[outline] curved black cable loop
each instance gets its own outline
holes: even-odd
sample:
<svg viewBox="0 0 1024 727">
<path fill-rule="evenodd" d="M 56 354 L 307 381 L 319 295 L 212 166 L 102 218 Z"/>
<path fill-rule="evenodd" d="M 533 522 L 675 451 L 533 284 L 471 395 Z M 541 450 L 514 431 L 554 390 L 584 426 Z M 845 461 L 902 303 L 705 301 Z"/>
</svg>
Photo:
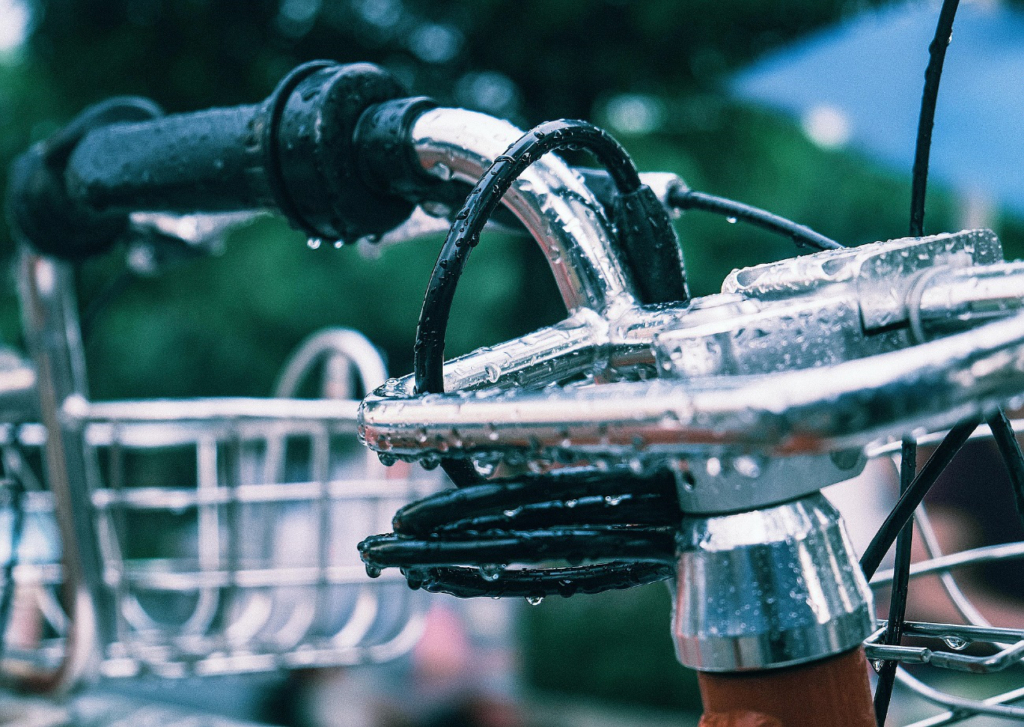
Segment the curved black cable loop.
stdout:
<svg viewBox="0 0 1024 727">
<path fill-rule="evenodd" d="M 593 566 L 532 570 L 503 571 L 494 582 L 478 568 L 450 567 L 404 570 L 410 586 L 432 593 L 444 593 L 462 598 L 479 597 L 525 597 L 534 604 L 547 595 L 555 594 L 565 597 L 581 594 L 593 594 L 611 590 L 620 590 L 666 580 L 674 576 L 676 567 L 670 562 L 614 562 Z"/>
<path fill-rule="evenodd" d="M 414 369 L 416 393 L 443 393 L 443 353 L 447 326 L 456 289 L 472 249 L 476 246 L 485 223 L 513 182 L 535 161 L 545 154 L 564 148 L 577 148 L 592 152 L 607 169 L 621 194 L 634 193 L 641 185 L 639 175 L 626 151 L 605 131 L 585 122 L 572 120 L 558 120 L 544 123 L 523 135 L 498 157 L 470 193 L 447 236 L 431 275 L 418 323 L 414 353 Z"/>
<path fill-rule="evenodd" d="M 902 473 L 916 456 L 916 444 L 909 446 L 905 442 L 901 467 L 901 498 L 873 539 L 860 563 L 869 579 L 895 538 L 896 543 L 896 558 L 886 643 L 898 644 L 901 638 L 909 584 L 910 555 L 913 533 L 912 516 L 925 494 L 978 424 L 966 421 L 954 427 L 940 444 L 919 475 L 908 486 Z M 927 187 L 927 179 L 932 133 L 939 86 L 946 53 L 959 0 L 943 0 L 934 38 L 929 46 L 929 62 L 926 68 L 912 174 L 912 188 L 909 232 L 911 236 L 922 237 Z M 885 661 L 882 666 L 874 701 L 877 722 L 883 724 L 888 710 L 897 664 L 893 661 Z M 1000 449 L 1013 478 L 1012 455 L 1000 444 Z M 1016 445 L 1018 469 L 1024 474 L 1024 458 Z"/>
<path fill-rule="evenodd" d="M 752 225 L 789 238 L 799 247 L 807 247 L 817 250 L 841 249 L 845 246 L 807 227 L 762 209 L 733 200 L 677 186 L 669 191 L 668 200 L 671 205 L 680 210 L 694 209 L 721 215 L 734 220 L 741 220 Z"/>
<path fill-rule="evenodd" d="M 936 104 L 946 51 L 951 39 L 953 22 L 958 8 L 959 0 L 944 0 L 941 8 L 934 38 L 929 46 L 929 61 L 925 73 L 925 83 L 923 91 L 912 173 L 912 182 L 910 224 L 910 235 L 918 237 L 923 235 L 923 229 L 930 151 Z"/>
<path fill-rule="evenodd" d="M 471 252 L 478 242 L 484 225 L 516 178 L 535 161 L 545 154 L 563 148 L 583 149 L 592 153 L 607 169 L 620 194 L 635 192 L 641 185 L 638 171 L 624 148 L 604 130 L 583 121 L 559 120 L 544 123 L 527 132 L 498 157 L 469 194 L 446 238 L 431 274 L 418 323 L 414 348 L 414 373 L 416 393 L 443 393 L 443 356 L 446 332 L 455 291 Z M 481 481 L 470 461 L 445 457 L 440 465 L 458 487 Z"/>
<path fill-rule="evenodd" d="M 487 596 L 522 596 L 534 599 L 555 593 L 564 596 L 632 587 L 669 578 L 674 574 L 675 532 L 681 517 L 673 474 L 666 469 L 644 477 L 628 470 L 597 473 L 586 468 L 439 492 L 404 507 L 394 516 L 394 534 L 373 536 L 360 543 L 360 553 L 371 577 L 388 567 L 400 567 L 412 587 L 464 597 Z M 553 561 L 566 561 L 570 567 L 547 567 Z M 542 567 L 518 567 L 527 564 L 546 564 Z M 605 562 L 581 564 L 585 560 Z"/>
</svg>

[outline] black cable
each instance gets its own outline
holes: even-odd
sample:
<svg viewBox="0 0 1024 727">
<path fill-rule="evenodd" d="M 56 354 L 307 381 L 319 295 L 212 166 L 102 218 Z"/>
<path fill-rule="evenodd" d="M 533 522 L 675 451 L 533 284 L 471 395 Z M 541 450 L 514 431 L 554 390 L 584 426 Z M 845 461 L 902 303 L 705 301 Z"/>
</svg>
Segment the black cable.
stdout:
<svg viewBox="0 0 1024 727">
<path fill-rule="evenodd" d="M 898 645 L 902 639 L 910 579 L 909 574 L 911 559 L 913 528 L 912 518 L 902 528 L 897 538 L 894 568 L 894 579 L 891 587 L 890 606 L 886 631 L 882 642 L 888 645 Z M 874 696 L 874 705 L 876 720 L 879 725 L 884 725 L 891 699 L 898 662 L 894 660 L 885 660 L 879 670 L 879 677 Z M 901 496 L 907 492 L 915 478 L 917 449 L 916 441 L 905 437 L 902 444 L 902 451 L 900 473 L 900 488 Z"/>
<path fill-rule="evenodd" d="M 898 532 L 889 620 L 884 640 L 888 644 L 898 644 L 901 638 L 908 594 L 914 512 L 928 490 L 978 425 L 972 422 L 960 424 L 953 428 L 940 444 L 919 475 L 909 482 L 916 465 L 916 444 L 904 439 L 901 469 L 901 498 L 873 539 L 860 563 L 869 579 L 892 542 L 893 532 Z M 939 86 L 945 57 L 959 0 L 943 0 L 934 37 L 929 47 L 929 62 L 926 68 L 912 174 L 912 188 L 909 233 L 915 237 L 922 237 L 932 133 Z M 880 672 L 874 700 L 877 724 L 883 725 L 888 711 L 898 662 L 885 661 Z M 1024 473 L 1024 460 L 1020 460 L 1021 472 Z M 1003 453 L 1009 468 L 1011 460 Z M 1016 455 L 1020 459 L 1019 446 Z"/>
<path fill-rule="evenodd" d="M 943 0 L 934 37 L 929 47 L 929 62 L 925 72 L 925 84 L 923 90 L 912 175 L 912 185 L 910 227 L 910 235 L 918 237 L 923 235 L 923 228 L 931 141 L 938 91 L 947 47 L 951 39 L 952 28 L 959 0 Z"/>
<path fill-rule="evenodd" d="M 411 568 L 456 565 L 476 565 L 481 568 L 500 567 L 509 563 L 533 563 L 559 560 L 580 562 L 584 560 L 623 559 L 646 561 L 674 560 L 675 532 L 673 527 L 653 528 L 630 526 L 572 526 L 529 531 L 517 530 L 498 530 L 479 533 L 461 532 L 455 537 L 418 539 L 392 534 L 370 536 L 360 544 L 361 553 L 371 555 L 371 569 L 393 567 Z"/>
<path fill-rule="evenodd" d="M 537 159 L 547 153 L 563 148 L 579 148 L 592 152 L 608 170 L 620 193 L 626 194 L 637 191 L 641 186 L 639 176 L 626 151 L 605 131 L 581 121 L 561 120 L 542 124 L 524 135 L 499 156 L 470 194 L 447 236 L 431 275 L 418 323 L 414 353 L 414 369 L 416 393 L 443 393 L 443 354 L 446 331 L 455 291 L 471 252 L 476 245 L 487 219 L 516 178 Z"/>
<path fill-rule="evenodd" d="M 932 455 L 899 500 L 879 529 L 861 557 L 860 565 L 868 580 L 873 576 L 886 552 L 896 539 L 899 533 L 912 517 L 914 512 L 938 477 L 977 427 L 978 423 L 974 421 L 966 421 L 954 426 L 937 447 Z"/>
<path fill-rule="evenodd" d="M 806 246 L 817 250 L 842 249 L 843 245 L 809 228 L 759 208 L 725 198 L 680 187 L 669 190 L 668 202 L 679 210 L 695 209 L 722 215 L 730 219 L 741 220 L 747 223 L 789 238 L 799 246 Z"/>
<path fill-rule="evenodd" d="M 680 516 L 674 480 L 665 473 L 645 478 L 626 473 L 610 476 L 590 470 L 567 470 L 510 482 L 488 482 L 471 487 L 438 492 L 401 508 L 393 519 L 394 532 L 410 537 L 423 538 L 467 531 L 477 531 L 544 528 L 575 523 L 593 525 L 623 523 L 639 523 L 656 526 L 677 524 Z"/>
<path fill-rule="evenodd" d="M 622 562 L 615 561 L 604 564 L 565 568 L 493 571 L 488 576 L 480 568 L 450 567 L 419 569 L 407 569 L 405 573 L 411 587 L 434 593 L 444 593 L 462 598 L 479 597 L 524 597 L 535 603 L 546 595 L 555 594 L 565 597 L 581 594 L 592 594 L 610 590 L 630 588 L 669 579 L 675 575 L 674 563 L 668 562 Z"/>
<path fill-rule="evenodd" d="M 1016 508 L 1022 523 L 1024 523 L 1024 456 L 1011 424 L 1003 411 L 999 410 L 995 415 L 988 420 L 990 428 L 1005 465 L 1010 482 Z"/>
<path fill-rule="evenodd" d="M 455 292 L 471 252 L 478 242 L 484 225 L 516 178 L 535 161 L 545 154 L 563 148 L 585 149 L 590 152 L 606 167 L 620 195 L 635 193 L 643 187 L 635 166 L 626 151 L 604 130 L 582 121 L 559 120 L 543 123 L 524 135 L 498 157 L 470 193 L 449 232 L 431 274 L 418 323 L 414 348 L 414 373 L 416 393 L 444 393 L 443 373 L 445 336 Z M 440 465 L 458 487 L 466 486 L 481 481 L 470 462 L 453 458 L 444 458 Z"/>
<path fill-rule="evenodd" d="M 643 477 L 625 469 L 602 472 L 575 468 L 504 482 L 490 482 L 434 494 L 400 509 L 393 520 L 395 533 L 370 537 L 360 543 L 359 550 L 371 577 L 388 567 L 401 567 L 411 587 L 463 597 L 486 596 L 524 596 L 535 598 L 550 594 L 569 595 L 630 587 L 669 578 L 674 572 L 676 528 L 681 518 L 674 477 L 667 469 Z M 551 561 L 567 561 L 571 567 L 547 567 Z M 541 562 L 545 567 L 520 567 Z M 584 561 L 604 561 L 579 565 Z"/>
</svg>

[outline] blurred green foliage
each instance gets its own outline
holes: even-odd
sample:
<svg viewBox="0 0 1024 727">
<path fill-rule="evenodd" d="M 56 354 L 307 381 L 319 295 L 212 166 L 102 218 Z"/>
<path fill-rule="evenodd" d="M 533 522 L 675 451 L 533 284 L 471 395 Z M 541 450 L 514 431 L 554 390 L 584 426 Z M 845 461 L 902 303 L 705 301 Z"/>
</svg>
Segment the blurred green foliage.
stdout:
<svg viewBox="0 0 1024 727">
<path fill-rule="evenodd" d="M 417 93 L 502 115 L 527 126 L 554 117 L 584 117 L 606 122 L 607 100 L 621 93 L 647 94 L 663 100 L 666 122 L 650 134 L 621 136 L 643 170 L 677 171 L 695 188 L 740 199 L 800 221 L 848 245 L 901 236 L 907 229 L 910 177 L 879 171 L 852 153 L 818 149 L 790 122 L 731 103 L 721 89 L 727 74 L 775 46 L 879 2 L 707 0 L 478 0 L 474 3 L 419 0 L 29 0 L 33 31 L 23 48 L 0 58 L 0 168 L 31 142 L 46 137 L 88 104 L 112 95 L 145 94 L 171 112 L 262 100 L 284 73 L 301 61 L 319 57 L 382 63 Z M 93 325 L 86 354 L 95 398 L 267 394 L 286 355 L 304 335 L 328 324 L 361 329 L 387 351 L 394 374 L 410 370 L 412 341 L 420 300 L 440 239 L 361 256 L 356 250 L 308 249 L 299 235 L 272 219 L 233 234 L 223 255 L 179 265 L 157 279 L 134 279 Z M 671 706 L 693 704 L 693 683 L 671 658 L 665 589 L 649 589 L 547 603 L 526 618 L 528 673 L 539 686 Z M 508 338 L 561 318 L 563 311 L 543 258 L 528 239 L 490 237 L 481 244 L 461 285 L 446 353 L 453 355 Z M 791 242 L 693 211 L 677 222 L 694 293 L 711 294 L 731 268 L 793 255 Z M 85 307 L 124 269 L 123 255 L 113 254 L 82 266 L 79 295 Z M 956 227 L 957 207 L 952 196 L 933 190 L 926 225 L 933 232 Z M 19 338 L 13 279 L 0 286 L 0 336 L 13 343 Z M 1012 257 L 1024 251 L 1024 223 L 1005 219 L 997 226 Z M 0 259 L 10 262 L 14 249 L 8 232 L 0 225 Z"/>
</svg>

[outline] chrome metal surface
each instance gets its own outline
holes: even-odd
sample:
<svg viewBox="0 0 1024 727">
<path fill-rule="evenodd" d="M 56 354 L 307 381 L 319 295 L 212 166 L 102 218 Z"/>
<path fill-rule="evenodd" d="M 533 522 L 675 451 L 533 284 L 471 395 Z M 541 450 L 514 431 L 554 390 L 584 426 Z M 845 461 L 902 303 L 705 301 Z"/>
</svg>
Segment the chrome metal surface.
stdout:
<svg viewBox="0 0 1024 727">
<path fill-rule="evenodd" d="M 947 649 L 954 649 L 958 651 L 938 650 L 921 646 L 886 645 L 880 642 L 885 624 L 884 620 L 878 623 L 879 628 L 864 642 L 868 659 L 896 660 L 904 664 L 925 664 L 958 671 L 981 674 L 997 672 L 1018 664 L 1024 656 L 1024 630 L 963 625 L 927 623 L 907 621 L 905 636 L 931 639 L 944 642 Z M 995 647 L 995 653 L 983 656 L 972 655 L 956 652 L 976 644 L 985 644 Z"/>
<path fill-rule="evenodd" d="M 45 451 L 46 475 L 56 503 L 57 521 L 63 545 L 62 559 L 69 602 L 70 623 L 63 660 L 54 671 L 33 674 L 33 679 L 52 691 L 61 691 L 94 674 L 101 644 L 111 641 L 115 632 L 116 610 L 113 595 L 102 586 L 104 563 L 95 519 L 88 517 L 90 493 L 97 487 L 98 469 L 83 439 L 83 429 L 79 423 L 67 422 L 60 412 L 65 398 L 86 395 L 85 371 L 71 266 L 31 253 L 23 244 L 20 256 L 20 293 L 23 323 L 27 344 L 38 374 L 38 391 L 41 420 L 47 429 L 49 441 Z"/>
<path fill-rule="evenodd" d="M 376 662 L 392 658 L 410 649 L 421 631 L 423 598 L 393 576 L 370 580 L 355 550 L 360 539 L 387 527 L 393 510 L 438 488 L 440 475 L 407 466 L 389 471 L 356 441 L 357 390 L 367 390 L 383 382 L 387 374 L 378 352 L 363 336 L 347 329 L 330 329 L 305 341 L 281 374 L 274 399 L 219 399 L 89 402 L 81 378 L 60 378 L 44 367 L 59 364 L 81 376 L 74 320 L 37 307 L 36 297 L 61 299 L 71 289 L 68 274 L 46 259 L 31 258 L 36 277 L 26 292 L 26 315 L 50 315 L 31 322 L 42 344 L 44 426 L 5 424 L 0 432 L 0 451 L 31 491 L 24 496 L 25 529 L 14 574 L 17 629 L 6 634 L 4 672 L 33 677 L 51 669 L 50 688 L 101 676 L 124 677 L 148 672 L 167 677 Z M 64 613 L 60 597 L 63 586 L 83 577 L 74 559 L 79 547 L 92 550 L 99 580 Z M 36 474 L 21 453 L 37 449 L 69 459 Z M 292 399 L 305 378 L 322 370 L 321 395 L 348 399 Z M 89 596 L 111 603 L 109 631 L 93 631 Z M 156 531 L 163 537 L 140 550 L 138 534 Z M 89 481 L 74 464 L 76 456 L 91 464 Z M 0 507 L 0 527 L 11 528 L 11 512 Z M 69 508 L 60 490 L 62 478 L 75 503 Z M 69 524 L 91 532 L 68 532 Z M 58 637 L 38 640 L 45 631 Z M 54 332 L 55 321 L 67 327 Z"/>
<path fill-rule="evenodd" d="M 428 455 L 460 456 L 517 450 L 553 457 L 576 452 L 589 457 L 640 458 L 718 453 L 781 455 L 820 453 L 863 447 L 883 437 L 897 437 L 916 428 L 939 429 L 971 416 L 980 416 L 1024 392 L 1024 324 L 1014 318 L 913 347 L 837 364 L 764 376 L 707 377 L 689 381 L 659 380 L 507 392 L 489 390 L 406 398 L 395 395 L 395 386 L 386 386 L 365 399 L 360 412 L 361 436 L 374 450 L 412 458 Z"/>
<path fill-rule="evenodd" d="M 680 496 L 697 512 L 734 511 L 799 497 L 857 472 L 852 466 L 845 471 L 826 455 L 852 451 L 920 429 L 940 429 L 966 417 L 982 415 L 1024 393 L 1024 325 L 990 320 L 1013 315 L 1024 296 L 1024 268 L 998 263 L 1002 249 L 992 232 L 981 230 L 891 241 L 817 254 L 734 272 L 718 294 L 675 306 L 616 306 L 600 312 L 580 311 L 557 326 L 449 362 L 444 370 L 447 395 L 414 396 L 411 378 L 393 380 L 363 401 L 360 435 L 371 448 L 388 455 L 429 461 L 440 457 L 528 457 L 542 460 L 596 458 L 657 466 L 682 457 L 691 476 Z M 972 272 L 988 283 L 951 298 L 940 291 Z M 720 466 L 739 457 L 759 465 L 737 469 Z M 915 346 L 915 325 L 935 340 Z"/>
<path fill-rule="evenodd" d="M 627 305 L 633 303 L 632 284 L 619 260 L 612 238 L 612 231 L 600 204 L 571 168 L 554 155 L 547 155 L 534 163 L 513 184 L 503 200 L 543 249 L 563 299 L 570 311 L 583 307 L 601 311 L 616 303 Z M 474 184 L 482 177 L 493 161 L 524 133 L 507 122 L 487 115 L 459 109 L 440 108 L 425 112 L 414 123 L 411 136 L 420 164 L 427 172 L 445 180 L 455 178 Z"/>
<path fill-rule="evenodd" d="M 680 466 L 675 467 L 679 503 L 684 513 L 704 513 L 741 512 L 772 504 L 784 494 L 814 492 L 823 487 L 853 478 L 863 471 L 867 460 L 857 448 L 828 456 L 812 455 L 798 455 L 787 457 L 766 457 L 753 454 L 745 454 L 687 458 L 685 469 Z"/>
<path fill-rule="evenodd" d="M 779 667 L 812 661 L 856 647 L 872 631 L 874 624 L 872 597 L 835 509 L 820 495 L 812 495 L 801 500 L 750 512 L 702 518 L 684 518 L 678 540 L 679 553 L 673 613 L 673 632 L 677 655 L 682 664 L 704 671 L 738 671 Z"/>
</svg>

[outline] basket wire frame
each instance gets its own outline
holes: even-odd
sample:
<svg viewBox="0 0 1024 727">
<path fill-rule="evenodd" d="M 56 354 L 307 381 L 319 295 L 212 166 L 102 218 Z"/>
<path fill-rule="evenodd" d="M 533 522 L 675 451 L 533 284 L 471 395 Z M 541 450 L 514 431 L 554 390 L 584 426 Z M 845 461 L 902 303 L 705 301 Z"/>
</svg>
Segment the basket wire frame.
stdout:
<svg viewBox="0 0 1024 727">
<path fill-rule="evenodd" d="M 367 392 L 387 377 L 380 356 L 364 336 L 345 329 L 331 329 L 307 339 L 286 367 L 271 398 L 90 402 L 86 397 L 70 270 L 67 265 L 27 253 L 23 259 L 23 312 L 39 375 L 42 424 L 3 425 L 0 447 L 6 471 L 15 473 L 26 491 L 21 501 L 25 535 L 16 549 L 6 544 L 14 578 L 11 617 L 4 634 L 3 672 L 11 676 L 60 690 L 92 676 L 128 677 L 146 673 L 174 677 L 381 662 L 406 653 L 420 636 L 425 595 L 409 590 L 400 575 L 369 579 L 355 548 L 360 539 L 389 527 L 390 517 L 401 506 L 438 489 L 441 475 L 405 463 L 387 468 L 357 441 L 358 399 L 350 385 L 350 368 Z M 310 371 L 323 369 L 326 399 L 292 399 Z M 15 509 L 0 507 L 0 526 L 13 521 Z"/>
<path fill-rule="evenodd" d="M 927 702 L 945 711 L 914 722 L 907 727 L 928 727 L 958 723 L 977 717 L 985 716 L 1024 722 L 1024 706 L 1013 706 L 1024 699 L 1024 686 L 982 699 L 968 698 L 936 688 L 906 670 L 902 665 L 927 665 L 948 670 L 977 674 L 992 674 L 1018 665 L 1024 657 L 1024 629 L 993 627 L 957 582 L 952 571 L 991 562 L 1024 558 L 1024 541 L 979 547 L 949 554 L 943 552 L 925 505 L 920 505 L 914 515 L 914 523 L 927 557 L 910 566 L 910 581 L 929 575 L 937 576 L 945 594 L 964 622 L 960 624 L 905 621 L 903 635 L 935 641 L 936 646 L 886 645 L 883 640 L 889 623 L 879 618 L 876 631 L 865 641 L 866 656 L 878 668 L 883 661 L 895 661 L 901 664 L 896 673 L 897 683 Z M 897 450 L 900 443 L 890 443 L 873 448 L 868 455 L 874 457 L 888 457 L 898 475 L 900 465 Z M 894 569 L 878 570 L 869 583 L 874 590 L 890 587 L 894 578 Z M 943 433 L 931 433 L 917 438 L 918 444 L 927 445 L 941 441 Z M 970 437 L 975 440 L 992 438 L 991 428 L 983 424 Z M 979 656 L 962 652 L 973 644 L 987 653 Z M 1024 419 L 1012 420 L 1014 433 L 1024 432 Z"/>
</svg>

